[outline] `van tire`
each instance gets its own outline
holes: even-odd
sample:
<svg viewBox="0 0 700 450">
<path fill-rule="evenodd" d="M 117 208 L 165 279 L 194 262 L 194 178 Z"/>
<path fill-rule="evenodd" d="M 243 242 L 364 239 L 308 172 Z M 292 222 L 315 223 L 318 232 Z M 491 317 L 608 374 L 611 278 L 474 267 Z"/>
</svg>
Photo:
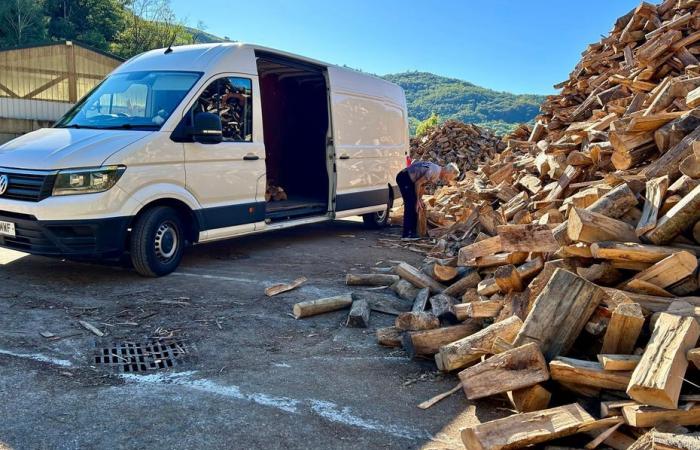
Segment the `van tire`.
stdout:
<svg viewBox="0 0 700 450">
<path fill-rule="evenodd" d="M 384 228 L 387 224 L 389 219 L 390 211 L 390 207 L 387 203 L 387 206 L 385 210 L 379 212 L 369 213 L 362 216 L 364 224 L 367 228 L 373 229 L 377 229 Z"/>
<path fill-rule="evenodd" d="M 132 264 L 137 272 L 144 277 L 158 277 L 166 275 L 174 271 L 178 266 L 183 256 L 185 244 L 185 228 L 181 218 L 175 209 L 167 206 L 156 206 L 141 213 L 137 218 L 132 228 L 130 243 L 130 251 Z"/>
</svg>

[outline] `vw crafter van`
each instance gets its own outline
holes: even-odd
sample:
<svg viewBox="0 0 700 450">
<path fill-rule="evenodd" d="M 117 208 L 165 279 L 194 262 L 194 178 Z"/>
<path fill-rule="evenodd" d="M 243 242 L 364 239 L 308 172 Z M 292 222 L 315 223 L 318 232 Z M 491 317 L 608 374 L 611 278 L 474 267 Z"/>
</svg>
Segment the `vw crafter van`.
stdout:
<svg viewBox="0 0 700 450">
<path fill-rule="evenodd" d="M 0 147 L 0 246 L 33 254 L 78 259 L 112 259 L 128 254 L 136 271 L 145 276 L 161 276 L 176 270 L 186 245 L 358 215 L 370 226 L 381 226 L 387 223 L 389 209 L 401 198 L 393 177 L 405 166 L 408 149 L 408 120 L 404 93 L 400 87 L 372 76 L 262 47 L 233 43 L 176 47 L 151 51 L 125 62 L 49 129 L 42 129 L 20 137 Z M 267 186 L 283 187 L 287 199 L 266 199 Z"/>
</svg>

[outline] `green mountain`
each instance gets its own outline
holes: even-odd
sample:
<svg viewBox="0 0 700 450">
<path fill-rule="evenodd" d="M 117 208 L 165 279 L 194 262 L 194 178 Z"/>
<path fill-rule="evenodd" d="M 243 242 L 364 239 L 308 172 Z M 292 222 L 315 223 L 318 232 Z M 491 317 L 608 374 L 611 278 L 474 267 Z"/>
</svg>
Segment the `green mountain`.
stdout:
<svg viewBox="0 0 700 450">
<path fill-rule="evenodd" d="M 541 95 L 519 95 L 487 89 L 462 80 L 444 77 L 424 72 L 406 72 L 404 73 L 386 75 L 382 77 L 399 85 L 405 90 L 407 101 L 412 135 L 419 122 L 426 119 L 434 112 L 439 116 L 441 121 L 454 119 L 490 128 L 500 134 L 506 134 L 518 124 L 531 122 L 539 112 L 539 107 L 545 97 Z"/>
</svg>

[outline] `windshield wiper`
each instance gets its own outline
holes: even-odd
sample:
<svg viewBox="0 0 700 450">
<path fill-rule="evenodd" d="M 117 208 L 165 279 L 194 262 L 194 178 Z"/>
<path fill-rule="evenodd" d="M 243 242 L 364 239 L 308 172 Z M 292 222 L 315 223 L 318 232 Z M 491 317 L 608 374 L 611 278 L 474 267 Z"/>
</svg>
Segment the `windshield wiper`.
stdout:
<svg viewBox="0 0 700 450">
<path fill-rule="evenodd" d="M 125 123 L 125 124 L 110 126 L 100 127 L 103 129 L 150 129 L 155 130 L 159 127 L 158 126 L 150 124 L 131 124 Z"/>
<path fill-rule="evenodd" d="M 59 126 L 55 128 L 63 128 L 82 129 L 97 129 L 97 127 L 85 125 L 75 124 L 71 124 L 69 125 Z"/>
</svg>

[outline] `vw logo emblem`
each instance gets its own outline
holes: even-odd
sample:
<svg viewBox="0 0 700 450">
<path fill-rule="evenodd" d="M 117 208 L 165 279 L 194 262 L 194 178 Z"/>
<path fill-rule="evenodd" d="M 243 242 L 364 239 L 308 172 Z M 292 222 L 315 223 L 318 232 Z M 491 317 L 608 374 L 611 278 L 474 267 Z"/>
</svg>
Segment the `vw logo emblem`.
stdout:
<svg viewBox="0 0 700 450">
<path fill-rule="evenodd" d="M 0 195 L 3 195 L 6 191 L 8 186 L 9 180 L 7 175 L 2 174 L 1 176 L 0 174 Z"/>
</svg>

